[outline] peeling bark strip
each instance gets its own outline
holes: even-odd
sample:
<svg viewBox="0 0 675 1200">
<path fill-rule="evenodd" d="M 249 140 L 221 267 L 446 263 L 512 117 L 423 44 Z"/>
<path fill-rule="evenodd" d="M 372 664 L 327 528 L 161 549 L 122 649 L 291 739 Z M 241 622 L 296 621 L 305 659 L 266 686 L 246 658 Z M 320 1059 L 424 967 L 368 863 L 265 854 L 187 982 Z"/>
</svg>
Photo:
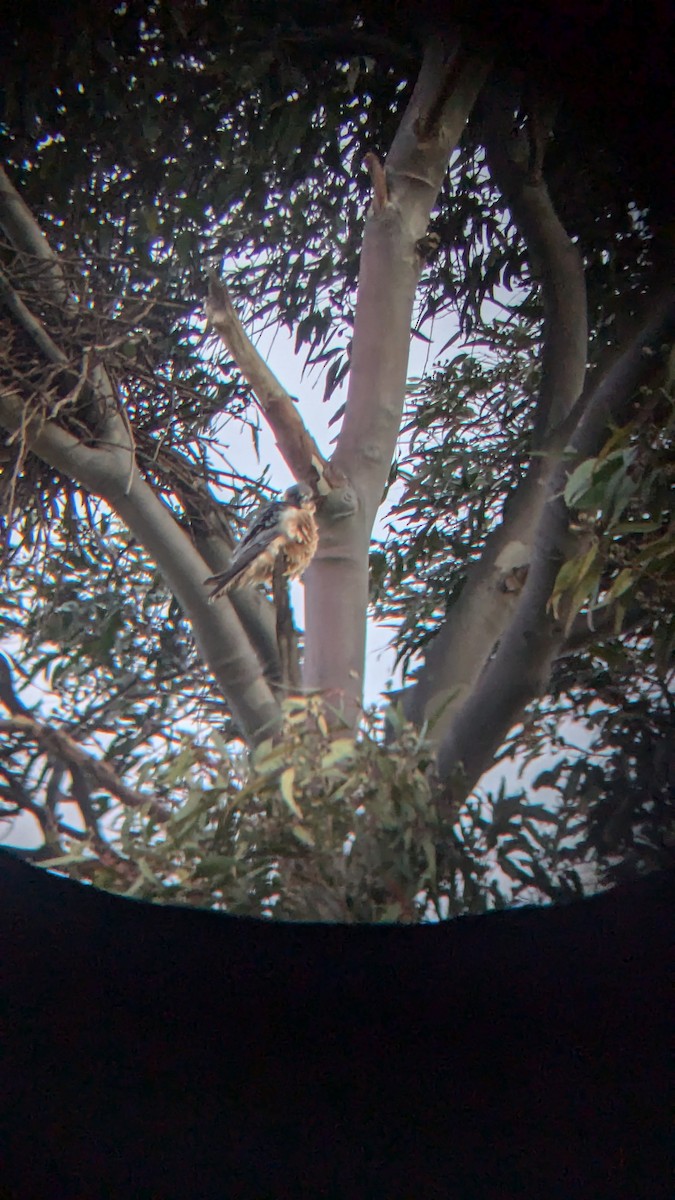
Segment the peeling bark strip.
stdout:
<svg viewBox="0 0 675 1200">
<path fill-rule="evenodd" d="M 460 74 L 467 62 L 466 52 L 459 46 L 454 53 L 449 56 L 449 63 L 441 84 L 434 98 L 425 113 L 421 113 L 415 124 L 415 130 L 420 146 L 428 145 L 438 137 L 441 129 L 441 125 L 446 107 L 459 81 Z"/>
<path fill-rule="evenodd" d="M 236 313 L 228 290 L 224 283 L 211 274 L 209 285 L 209 296 L 205 305 L 206 318 L 229 350 L 237 367 L 251 386 L 260 409 L 274 434 L 281 453 L 296 478 L 314 485 L 327 474 L 330 478 L 330 468 L 312 437 L 307 430 L 295 404 L 249 339 Z M 333 474 L 333 481 L 337 484 L 343 481 Z"/>
<path fill-rule="evenodd" d="M 373 188 L 373 212 L 377 214 L 383 211 L 388 201 L 388 191 L 386 175 L 385 171 L 379 159 L 373 152 L 368 152 L 364 158 L 364 165 L 369 172 Z"/>
</svg>

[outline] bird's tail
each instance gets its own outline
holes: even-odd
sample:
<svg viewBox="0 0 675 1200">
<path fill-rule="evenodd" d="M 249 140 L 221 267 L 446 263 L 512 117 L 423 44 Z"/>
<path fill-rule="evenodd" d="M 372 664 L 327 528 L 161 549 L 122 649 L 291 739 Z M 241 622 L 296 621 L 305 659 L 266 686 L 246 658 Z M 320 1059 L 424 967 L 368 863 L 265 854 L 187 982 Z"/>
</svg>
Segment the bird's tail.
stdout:
<svg viewBox="0 0 675 1200">
<path fill-rule="evenodd" d="M 236 587 L 244 567 L 238 567 L 234 569 L 230 567 L 226 570 L 213 576 L 208 577 L 204 581 L 205 586 L 211 585 L 215 585 L 209 595 L 208 602 L 213 603 L 224 596 L 234 587 Z"/>
</svg>

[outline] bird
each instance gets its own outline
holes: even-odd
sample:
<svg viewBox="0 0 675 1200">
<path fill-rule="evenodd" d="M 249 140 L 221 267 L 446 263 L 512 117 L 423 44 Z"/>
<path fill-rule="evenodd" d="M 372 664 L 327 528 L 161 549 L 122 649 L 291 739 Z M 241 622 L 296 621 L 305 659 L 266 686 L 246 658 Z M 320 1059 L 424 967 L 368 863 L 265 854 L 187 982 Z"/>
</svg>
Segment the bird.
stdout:
<svg viewBox="0 0 675 1200">
<path fill-rule="evenodd" d="M 256 583 L 271 583 L 278 555 L 283 554 L 285 561 L 284 573 L 291 578 L 301 575 L 309 564 L 318 546 L 318 530 L 315 518 L 315 504 L 312 490 L 306 483 L 297 483 L 287 489 L 280 500 L 271 502 L 254 518 L 241 541 L 235 549 L 228 567 L 204 581 L 205 585 L 213 585 L 208 601 L 212 603 L 224 596 L 232 589 Z"/>
</svg>

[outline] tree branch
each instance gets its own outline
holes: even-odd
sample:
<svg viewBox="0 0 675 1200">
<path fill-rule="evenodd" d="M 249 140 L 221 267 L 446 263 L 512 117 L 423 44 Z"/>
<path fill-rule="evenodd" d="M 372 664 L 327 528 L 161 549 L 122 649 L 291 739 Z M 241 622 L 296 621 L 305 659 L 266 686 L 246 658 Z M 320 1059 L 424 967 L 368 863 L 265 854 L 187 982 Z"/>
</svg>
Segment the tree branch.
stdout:
<svg viewBox="0 0 675 1200">
<path fill-rule="evenodd" d="M 647 386 L 652 378 L 663 371 L 663 350 L 669 348 L 675 336 L 675 289 L 670 285 L 653 299 L 651 316 L 626 349 L 612 364 L 598 383 L 590 397 L 576 429 L 570 437 L 568 449 L 574 451 L 577 461 L 569 468 L 570 472 L 582 460 L 596 454 L 601 447 L 609 425 L 618 421 L 623 417 L 626 408 L 639 388 Z"/>
<path fill-rule="evenodd" d="M 165 475 L 183 507 L 190 526 L 193 542 L 209 568 L 209 574 L 216 574 L 229 566 L 234 542 L 222 505 L 216 500 L 204 478 L 196 472 L 194 463 L 174 448 L 163 447 L 141 436 L 139 446 L 153 467 Z M 264 668 L 266 678 L 271 682 L 279 682 L 280 666 L 275 630 L 274 605 L 256 589 L 246 588 L 232 591 L 229 598 Z"/>
<path fill-rule="evenodd" d="M 466 699 L 517 608 L 520 593 L 506 584 L 511 576 L 529 566 L 533 539 L 545 494 L 545 484 L 550 468 L 546 460 L 536 460 L 531 466 L 527 476 L 509 499 L 508 511 L 501 523 L 488 537 L 480 558 L 469 565 L 464 586 L 437 633 L 425 650 L 423 662 L 414 685 L 402 693 L 405 716 L 419 726 L 428 721 L 430 742 L 436 746 L 443 740 L 454 716 Z"/>
<path fill-rule="evenodd" d="M 67 357 L 51 338 L 40 321 L 36 318 L 11 285 L 2 270 L 0 270 L 0 298 L 11 313 L 32 339 L 40 351 L 48 361 L 62 365 L 66 367 L 68 363 Z"/>
<path fill-rule="evenodd" d="M 493 758 L 508 731 L 517 721 L 528 703 L 545 689 L 549 679 L 552 660 L 564 641 L 564 629 L 547 612 L 547 604 L 565 555 L 568 514 L 563 498 L 559 495 L 545 507 L 533 545 L 533 560 L 516 611 L 491 660 L 487 663 L 469 696 L 455 714 L 438 750 L 438 771 L 447 786 L 439 810 L 448 820 L 456 815 L 457 807 L 470 792 Z M 556 482 L 563 486 L 567 474 L 561 467 Z"/>
<path fill-rule="evenodd" d="M 4 654 L 0 653 L 0 701 L 11 715 L 29 715 L 29 711 L 16 694 L 14 687 L 13 677 L 10 662 Z"/>
<path fill-rule="evenodd" d="M 137 470 L 130 471 L 134 450 L 127 427 L 117 411 L 109 419 L 99 444 L 94 448 L 85 445 L 53 422 L 46 422 L 30 439 L 30 450 L 91 492 L 105 499 L 118 514 L 157 564 L 192 625 L 200 653 L 211 669 L 245 738 L 253 743 L 268 734 L 278 726 L 280 718 L 278 705 L 262 674 L 261 666 L 231 605 L 225 600 L 216 606 L 210 605 L 203 582 L 209 573 L 208 567 L 184 530 L 178 525 L 170 511 Z M 11 429 L 19 428 L 23 410 L 14 397 L 0 397 L 0 423 Z"/>
<path fill-rule="evenodd" d="M 48 241 L 29 209 L 10 181 L 1 165 L 0 167 L 0 225 L 17 251 L 32 258 L 39 269 L 39 281 L 41 286 L 47 289 L 51 297 L 61 305 L 67 305 L 69 298 L 69 291 L 63 270 L 56 254 L 49 245 Z"/>
<path fill-rule="evenodd" d="M 509 499 L 508 514 L 488 538 L 481 559 L 470 567 L 464 588 L 447 619 L 428 648 L 415 686 L 403 693 L 404 712 L 415 724 L 431 721 L 430 737 L 438 744 L 447 736 L 454 717 L 478 680 L 495 646 L 514 615 L 520 596 L 505 586 L 509 576 L 530 564 L 532 542 L 542 511 L 550 478 L 569 433 L 575 428 L 583 407 L 579 400 L 584 382 L 588 340 L 585 284 L 581 257 L 557 217 L 540 171 L 541 148 L 538 142 L 533 171 L 531 149 L 524 138 L 519 142 L 513 138 L 514 105 L 505 91 L 490 85 L 480 100 L 490 171 L 503 193 L 525 239 L 534 274 L 541 280 L 544 321 L 541 383 L 535 420 L 534 443 L 546 450 L 547 456 L 533 459 L 525 478 Z"/>
<path fill-rule="evenodd" d="M 25 715 L 16 715 L 9 718 L 0 718 L 0 732 L 23 734 L 38 744 L 45 753 L 53 755 L 76 771 L 80 769 L 94 779 L 97 784 L 129 806 L 139 807 L 152 803 L 152 797 L 142 795 L 124 784 L 109 763 L 88 753 L 61 729 L 41 723 L 31 716 Z"/>
<path fill-rule="evenodd" d="M 213 671 L 244 737 L 253 743 L 276 729 L 280 721 L 280 709 L 261 671 L 261 665 L 229 601 L 210 607 L 203 582 L 210 570 L 193 544 L 137 469 L 133 434 L 105 366 L 96 364 L 89 380 L 85 371 L 81 380 L 94 390 L 102 400 L 103 418 L 96 447 L 85 445 L 51 419 L 31 428 L 29 413 L 16 393 L 0 394 L 0 423 L 11 431 L 22 430 L 29 450 L 110 504 L 156 562 L 190 620 L 200 652 Z M 0 168 L 0 221 L 18 251 L 29 253 L 48 266 L 47 283 L 54 297 L 67 303 L 68 295 L 61 265 L 29 210 Z M 43 349 L 48 358 L 53 358 L 51 339 Z"/>
<path fill-rule="evenodd" d="M 275 435 L 279 449 L 295 477 L 315 486 L 329 472 L 328 486 L 317 488 L 321 493 L 333 485 L 343 481 L 339 478 L 330 479 L 330 468 L 304 424 L 296 406 L 249 339 L 234 309 L 230 295 L 224 283 L 211 274 L 209 285 L 209 295 L 205 307 L 205 313 L 208 321 L 229 350 L 236 365 L 251 386 L 260 409 Z"/>
<path fill-rule="evenodd" d="M 371 207 L 365 227 L 359 276 L 348 393 L 344 417 L 332 461 L 356 487 L 369 531 L 380 503 L 398 439 L 404 403 L 414 298 L 423 263 L 415 244 L 426 234 L 429 219 L 454 149 L 489 70 L 489 59 L 467 54 L 457 45 L 449 52 L 438 37 L 427 48 L 415 88 L 385 160 L 386 202 L 382 182 L 378 186 L 379 201 Z"/>
<path fill-rule="evenodd" d="M 534 426 L 534 447 L 539 449 L 547 432 L 567 415 L 582 392 L 588 351 L 587 307 L 584 272 L 580 254 L 559 220 L 541 173 L 542 135 L 535 101 L 528 115 L 528 127 L 536 142 L 536 167 L 532 169 L 531 139 L 528 145 L 527 131 L 516 132 L 514 128 L 514 100 L 504 89 L 494 85 L 482 99 L 484 107 L 484 141 L 490 173 L 503 195 L 526 244 L 532 275 L 540 281 L 544 319 L 541 363 L 542 375 Z"/>
<path fill-rule="evenodd" d="M 263 668 L 265 677 L 271 685 L 278 683 L 281 677 L 281 669 L 276 632 L 276 618 L 274 604 L 256 588 L 233 589 L 228 598 Z M 231 550 L 226 544 L 222 533 L 192 531 L 195 546 L 209 568 L 208 575 L 215 575 L 227 568 L 231 560 Z"/>
<path fill-rule="evenodd" d="M 19 778 L 0 762 L 0 775 L 5 781 L 0 787 L 0 819 L 5 820 L 19 816 L 23 811 L 33 816 L 40 829 L 49 857 L 59 848 L 58 834 L 62 831 L 47 808 L 34 802 L 27 792 Z"/>
</svg>

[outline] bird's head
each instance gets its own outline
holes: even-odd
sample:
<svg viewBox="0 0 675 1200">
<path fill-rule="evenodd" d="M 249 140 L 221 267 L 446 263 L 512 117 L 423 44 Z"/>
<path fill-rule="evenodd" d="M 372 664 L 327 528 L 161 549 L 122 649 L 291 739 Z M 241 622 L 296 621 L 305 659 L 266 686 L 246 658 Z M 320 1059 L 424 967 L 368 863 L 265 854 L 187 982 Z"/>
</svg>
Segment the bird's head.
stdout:
<svg viewBox="0 0 675 1200">
<path fill-rule="evenodd" d="M 290 506 L 301 509 L 314 509 L 314 503 L 313 491 L 309 485 L 303 482 L 300 482 L 293 485 L 286 490 L 283 496 L 283 501 Z"/>
</svg>

